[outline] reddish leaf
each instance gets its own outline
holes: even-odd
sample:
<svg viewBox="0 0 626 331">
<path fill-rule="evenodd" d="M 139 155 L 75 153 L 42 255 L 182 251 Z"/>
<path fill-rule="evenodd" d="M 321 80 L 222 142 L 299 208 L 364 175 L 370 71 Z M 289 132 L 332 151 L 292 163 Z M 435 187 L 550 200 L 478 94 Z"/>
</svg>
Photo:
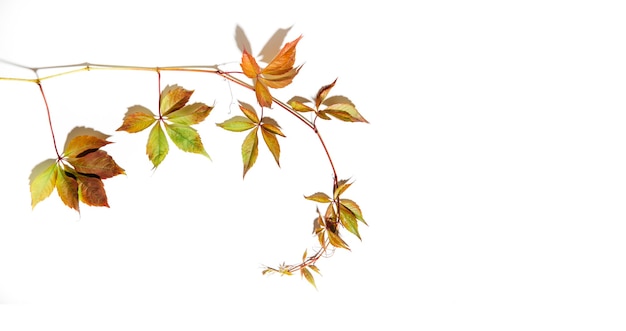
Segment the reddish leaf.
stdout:
<svg viewBox="0 0 626 331">
<path fill-rule="evenodd" d="M 67 206 L 78 211 L 79 209 L 78 188 L 78 184 L 75 176 L 70 172 L 65 170 L 63 166 L 58 166 L 58 173 L 56 182 L 56 186 L 57 192 L 63 203 Z"/>
<path fill-rule="evenodd" d="M 322 87 L 318 92 L 315 99 L 316 108 L 319 108 L 322 103 L 326 98 L 330 91 L 335 85 L 337 79 L 336 79 L 330 84 Z"/>
<path fill-rule="evenodd" d="M 171 86 L 166 86 L 161 93 L 160 100 L 160 112 L 163 117 L 183 107 L 188 101 L 194 91 L 185 89 L 177 85 Z"/>
<path fill-rule="evenodd" d="M 112 143 L 105 140 L 94 136 L 88 135 L 82 135 L 72 138 L 68 143 L 64 152 L 64 155 L 69 158 L 74 158 L 82 156 L 81 154 L 84 154 L 98 149 L 106 145 Z"/>
<path fill-rule="evenodd" d="M 286 43 L 284 47 L 281 50 L 267 66 L 261 72 L 264 74 L 276 75 L 280 75 L 288 72 L 292 69 L 295 62 L 296 48 L 297 44 L 303 36 L 299 36 L 298 38 L 291 42 Z"/>
<path fill-rule="evenodd" d="M 271 93 L 270 93 L 268 88 L 260 81 L 257 79 L 254 85 L 256 97 L 258 102 L 261 107 L 266 107 L 268 108 L 272 106 L 272 102 L 273 102 Z"/>
<path fill-rule="evenodd" d="M 96 177 L 80 175 L 80 173 L 77 177 L 78 181 L 78 196 L 81 201 L 88 205 L 93 206 L 98 206 L 109 207 L 106 194 L 102 180 Z"/>
<path fill-rule="evenodd" d="M 92 174 L 97 176 L 102 179 L 106 179 L 121 174 L 125 173 L 123 169 L 116 164 L 112 157 L 102 150 L 97 150 L 80 157 L 75 157 L 67 159 L 77 172 L 85 174 Z"/>
<path fill-rule="evenodd" d="M 261 70 L 254 57 L 250 55 L 244 48 L 242 57 L 242 61 L 240 65 L 245 75 L 250 78 L 256 78 L 261 72 Z"/>
</svg>

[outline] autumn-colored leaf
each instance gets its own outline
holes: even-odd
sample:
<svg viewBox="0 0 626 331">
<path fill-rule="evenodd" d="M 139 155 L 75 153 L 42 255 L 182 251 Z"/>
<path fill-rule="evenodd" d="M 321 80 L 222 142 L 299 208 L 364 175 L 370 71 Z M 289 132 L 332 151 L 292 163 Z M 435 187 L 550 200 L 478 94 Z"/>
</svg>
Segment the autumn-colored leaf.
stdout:
<svg viewBox="0 0 626 331">
<path fill-rule="evenodd" d="M 257 135 L 258 127 L 256 127 L 248 133 L 243 142 L 242 147 L 243 171 L 243 178 L 246 174 L 254 164 L 258 156 L 258 137 Z"/>
<path fill-rule="evenodd" d="M 314 279 L 314 278 L 310 271 L 306 268 L 303 268 L 299 270 L 301 270 L 301 274 L 311 285 L 317 289 Z"/>
<path fill-rule="evenodd" d="M 331 198 L 326 194 L 322 192 L 318 192 L 309 196 L 305 196 L 306 199 L 313 201 L 322 203 L 326 203 L 331 202 Z"/>
<path fill-rule="evenodd" d="M 281 50 L 274 58 L 261 72 L 264 74 L 276 75 L 280 75 L 288 72 L 292 69 L 295 62 L 296 48 L 297 43 L 301 40 L 302 36 L 299 36 L 298 38 L 291 42 L 286 43 L 284 47 Z"/>
<path fill-rule="evenodd" d="M 194 91 L 187 90 L 177 85 L 168 86 L 163 89 L 161 93 L 160 102 L 160 112 L 162 116 L 166 116 L 171 113 L 182 108 L 186 104 L 190 98 Z"/>
<path fill-rule="evenodd" d="M 279 135 L 283 137 L 286 137 L 284 133 L 281 131 L 280 127 L 276 121 L 273 118 L 265 116 L 261 121 L 262 127 L 266 130 L 277 135 Z"/>
<path fill-rule="evenodd" d="M 155 122 L 156 118 L 154 114 L 148 109 L 142 106 L 137 105 L 130 107 L 124 118 L 122 125 L 115 131 L 125 131 L 131 133 L 135 133 L 140 132 L 147 128 Z"/>
<path fill-rule="evenodd" d="M 261 70 L 254 57 L 250 54 L 244 48 L 242 56 L 242 61 L 240 65 L 245 75 L 250 78 L 256 78 L 261 72 Z"/>
<path fill-rule="evenodd" d="M 346 103 L 337 103 L 329 105 L 327 108 L 323 109 L 325 113 L 343 121 L 350 122 L 360 122 L 369 123 L 357 110 L 353 105 Z"/>
<path fill-rule="evenodd" d="M 272 106 L 272 102 L 273 102 L 271 93 L 270 93 L 268 88 L 259 80 L 257 79 L 254 86 L 255 88 L 255 94 L 258 102 L 261 107 L 266 107 L 268 108 Z"/>
<path fill-rule="evenodd" d="M 280 146 L 275 134 L 271 132 L 265 128 L 265 125 L 261 125 L 261 132 L 264 140 L 267 146 L 271 152 L 277 164 L 280 166 Z"/>
<path fill-rule="evenodd" d="M 188 152 L 205 155 L 205 156 L 210 158 L 204 147 L 202 142 L 200 136 L 195 129 L 187 125 L 173 123 L 171 124 L 165 124 L 166 132 L 170 138 L 178 148 L 186 152 Z"/>
<path fill-rule="evenodd" d="M 92 174 L 97 176 L 102 179 L 110 178 L 120 174 L 125 174 L 124 170 L 120 167 L 117 164 L 107 152 L 102 150 L 95 150 L 79 157 L 70 157 L 66 159 L 74 168 L 77 172 L 87 174 Z"/>
<path fill-rule="evenodd" d="M 76 176 L 69 171 L 64 169 L 64 166 L 60 166 L 56 168 L 58 172 L 56 182 L 56 186 L 57 192 L 63 203 L 67 206 L 78 211 L 79 209 L 78 184 Z"/>
<path fill-rule="evenodd" d="M 66 148 L 64 152 L 64 156 L 70 158 L 75 158 L 80 157 L 87 153 L 94 151 L 106 145 L 112 143 L 108 141 L 95 136 L 87 135 L 81 135 L 73 138 L 67 143 Z"/>
<path fill-rule="evenodd" d="M 339 215 L 340 221 L 344 228 L 345 228 L 350 232 L 356 236 L 357 238 L 361 239 L 358 229 L 358 224 L 355 215 L 348 209 L 344 206 L 340 204 L 339 209 Z"/>
<path fill-rule="evenodd" d="M 338 197 L 349 188 L 352 184 L 353 183 L 349 183 L 348 180 L 340 180 L 337 182 L 337 186 L 335 190 L 334 191 L 334 198 L 336 198 Z"/>
<path fill-rule="evenodd" d="M 304 262 L 307 256 L 308 250 L 305 249 L 305 250 L 302 257 L 302 261 Z"/>
<path fill-rule="evenodd" d="M 241 110 L 248 119 L 254 123 L 259 123 L 259 119 L 257 114 L 255 110 L 254 109 L 250 107 L 246 107 L 242 105 L 239 105 L 240 110 Z"/>
<path fill-rule="evenodd" d="M 347 244 L 339 235 L 339 234 L 334 233 L 331 231 L 327 231 L 328 237 L 330 242 L 334 247 L 348 249 L 346 250 L 350 250 L 348 245 Z"/>
<path fill-rule="evenodd" d="M 77 175 L 78 187 L 78 196 L 80 200 L 87 205 L 109 207 L 107 197 L 102 180 L 100 178 L 93 176 L 87 176 L 79 174 Z"/>
<path fill-rule="evenodd" d="M 309 265 L 308 268 L 309 268 L 320 275 L 321 275 L 321 273 L 319 269 L 320 268 L 316 268 L 318 267 L 314 265 Z"/>
<path fill-rule="evenodd" d="M 289 102 L 289 105 L 295 110 L 299 112 L 310 112 L 315 110 L 302 102 L 301 101 L 293 100 Z"/>
<path fill-rule="evenodd" d="M 34 168 L 31 177 L 30 185 L 31 199 L 31 207 L 34 208 L 37 204 L 50 196 L 55 187 L 58 173 L 57 167 L 59 167 L 55 159 L 48 159 Z"/>
<path fill-rule="evenodd" d="M 362 222 L 367 225 L 367 224 L 364 219 L 360 208 L 358 204 L 352 200 L 348 199 L 340 199 L 340 204 L 349 210 L 355 215 L 356 219 Z"/>
<path fill-rule="evenodd" d="M 186 105 L 178 110 L 173 111 L 167 116 L 167 120 L 174 123 L 185 125 L 190 125 L 197 124 L 203 121 L 209 114 L 214 107 L 210 107 L 203 103 L 193 103 L 195 104 Z"/>
<path fill-rule="evenodd" d="M 229 131 L 235 132 L 239 132 L 246 131 L 256 126 L 257 124 L 253 122 L 248 118 L 243 116 L 238 115 L 231 118 L 221 123 L 217 123 L 216 125 L 225 129 Z"/>
<path fill-rule="evenodd" d="M 153 163 L 154 168 L 158 167 L 158 166 L 165 158 L 169 151 L 169 145 L 166 136 L 158 122 L 152 129 L 149 134 L 148 141 L 146 147 L 146 152 L 150 161 Z"/>
<path fill-rule="evenodd" d="M 319 108 L 322 103 L 326 98 L 332 88 L 335 86 L 337 79 L 336 79 L 330 84 L 322 87 L 318 92 L 315 99 L 316 108 L 320 109 Z"/>
</svg>

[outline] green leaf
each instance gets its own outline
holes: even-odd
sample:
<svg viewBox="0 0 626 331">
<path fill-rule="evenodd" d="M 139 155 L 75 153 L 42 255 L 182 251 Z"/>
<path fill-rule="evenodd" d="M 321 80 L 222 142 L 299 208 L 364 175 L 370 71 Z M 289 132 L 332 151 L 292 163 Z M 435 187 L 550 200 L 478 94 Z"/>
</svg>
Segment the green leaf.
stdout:
<svg viewBox="0 0 626 331">
<path fill-rule="evenodd" d="M 327 203 L 333 200 L 326 194 L 322 192 L 318 192 L 309 196 L 305 196 L 305 200 L 306 199 L 317 202 L 323 203 Z"/>
<path fill-rule="evenodd" d="M 245 138 L 242 145 L 242 157 L 244 169 L 243 170 L 243 177 L 245 178 L 246 173 L 249 171 L 256 161 L 258 154 L 258 137 L 257 135 L 258 127 L 256 127 L 252 130 L 251 130 Z"/>
<path fill-rule="evenodd" d="M 278 166 L 280 167 L 280 146 L 275 134 L 269 131 L 265 128 L 265 125 L 261 125 L 261 132 L 264 140 L 267 146 L 271 152 Z"/>
<path fill-rule="evenodd" d="M 211 111 L 213 107 L 210 107 L 203 103 L 196 103 L 187 105 L 178 110 L 172 112 L 168 115 L 167 119 L 171 122 L 186 125 L 190 125 L 197 124 L 203 121 L 208 116 Z"/>
<path fill-rule="evenodd" d="M 301 270 L 301 274 L 311 285 L 317 289 L 314 279 L 314 278 L 310 271 L 306 268 L 303 268 L 299 270 Z"/>
<path fill-rule="evenodd" d="M 352 200 L 348 199 L 340 199 L 340 204 L 344 206 L 344 207 L 348 209 L 355 215 L 356 219 L 362 222 L 367 225 L 367 224 L 364 219 L 360 208 L 357 204 L 357 203 Z"/>
<path fill-rule="evenodd" d="M 216 125 L 226 130 L 234 132 L 240 132 L 248 130 L 258 125 L 246 117 L 237 115 L 227 120 L 222 123 L 216 123 Z"/>
<path fill-rule="evenodd" d="M 166 137 L 159 123 L 155 123 L 157 124 L 151 129 L 148 139 L 146 150 L 149 159 L 153 164 L 154 168 L 158 167 L 158 166 L 165 158 L 169 151 L 169 145 Z"/>
<path fill-rule="evenodd" d="M 358 231 L 358 224 L 355 215 L 348 209 L 344 206 L 340 204 L 339 209 L 339 216 L 341 224 L 350 232 L 354 235 L 361 240 L 360 235 Z"/>
<path fill-rule="evenodd" d="M 180 149 L 186 152 L 201 154 L 209 158 L 210 158 L 204 147 L 199 134 L 195 129 L 187 125 L 177 124 L 176 123 L 170 124 L 165 123 L 165 126 L 167 133 L 172 140 L 173 143 Z"/>
<path fill-rule="evenodd" d="M 59 167 L 55 159 L 48 159 L 39 164 L 32 170 L 30 183 L 31 201 L 31 208 L 34 208 L 37 204 L 50 196 L 55 187 L 58 173 L 57 167 Z"/>
</svg>

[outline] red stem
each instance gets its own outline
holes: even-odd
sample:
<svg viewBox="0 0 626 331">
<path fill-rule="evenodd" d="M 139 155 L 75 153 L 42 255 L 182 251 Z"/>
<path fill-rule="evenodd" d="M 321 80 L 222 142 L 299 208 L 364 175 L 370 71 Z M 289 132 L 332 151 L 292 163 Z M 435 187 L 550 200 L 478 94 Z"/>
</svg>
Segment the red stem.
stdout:
<svg viewBox="0 0 626 331">
<path fill-rule="evenodd" d="M 45 104 L 48 120 L 51 133 L 54 146 L 55 152 L 57 156 L 57 160 L 61 160 L 62 158 L 60 154 L 58 149 L 54 132 L 51 119 L 51 114 L 47 100 L 41 84 L 41 82 L 37 82 L 37 84 L 39 88 Z"/>
</svg>

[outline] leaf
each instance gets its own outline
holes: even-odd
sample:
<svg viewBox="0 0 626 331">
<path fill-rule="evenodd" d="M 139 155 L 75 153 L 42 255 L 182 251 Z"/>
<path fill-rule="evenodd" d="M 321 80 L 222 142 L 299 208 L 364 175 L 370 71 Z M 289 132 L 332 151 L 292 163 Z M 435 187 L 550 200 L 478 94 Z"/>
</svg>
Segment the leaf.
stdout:
<svg viewBox="0 0 626 331">
<path fill-rule="evenodd" d="M 362 213 L 360 207 L 353 201 L 349 199 L 340 199 L 340 204 L 349 210 L 355 215 L 356 219 L 362 222 L 367 225 L 362 215 Z"/>
<path fill-rule="evenodd" d="M 305 250 L 302 257 L 302 261 L 304 262 L 307 256 L 308 250 L 305 249 Z"/>
<path fill-rule="evenodd" d="M 274 157 L 275 160 L 279 167 L 280 167 L 280 161 L 279 163 L 280 155 L 280 146 L 275 134 L 271 132 L 265 128 L 265 124 L 261 126 L 261 131 L 264 141 Z"/>
<path fill-rule="evenodd" d="M 289 102 L 289 105 L 295 110 L 299 112 L 309 112 L 314 111 L 314 109 L 306 105 L 302 102 L 294 100 L 293 100 Z"/>
<path fill-rule="evenodd" d="M 348 209 L 344 206 L 340 204 L 339 209 L 339 215 L 340 221 L 344 228 L 345 228 L 354 235 L 361 240 L 360 235 L 358 231 L 358 224 L 355 215 Z"/>
<path fill-rule="evenodd" d="M 250 78 L 256 78 L 261 72 L 261 70 L 254 57 L 250 54 L 244 48 L 242 56 L 242 61 L 240 65 L 245 75 Z"/>
<path fill-rule="evenodd" d="M 31 207 L 34 208 L 37 204 L 50 196 L 55 187 L 58 173 L 57 167 L 59 166 L 55 159 L 49 159 L 44 161 L 34 168 L 31 174 L 30 188 L 31 196 Z"/>
<path fill-rule="evenodd" d="M 265 116 L 267 117 L 263 117 L 261 122 L 264 129 L 268 130 L 270 132 L 283 137 L 286 137 L 281 130 L 280 127 L 276 121 L 270 117 Z"/>
<path fill-rule="evenodd" d="M 258 102 L 261 107 L 265 107 L 270 108 L 272 105 L 273 100 L 268 88 L 259 80 L 257 79 L 254 85 L 255 89 L 255 94 Z"/>
<path fill-rule="evenodd" d="M 260 122 L 258 116 L 256 112 L 253 108 L 244 107 L 243 105 L 239 105 L 240 110 L 241 110 L 248 119 L 254 123 L 258 123 Z"/>
<path fill-rule="evenodd" d="M 370 123 L 366 119 L 362 117 L 362 116 L 353 105 L 346 103 L 335 103 L 337 104 L 332 104 L 325 108 L 324 112 L 340 120 L 348 122 L 359 122 Z"/>
<path fill-rule="evenodd" d="M 78 186 L 76 176 L 69 171 L 66 171 L 64 166 L 58 166 L 57 169 L 58 174 L 57 175 L 56 186 L 57 192 L 63 203 L 67 206 L 78 211 L 79 209 Z"/>
<path fill-rule="evenodd" d="M 108 141 L 95 136 L 87 135 L 81 135 L 73 138 L 68 142 L 64 151 L 63 155 L 69 158 L 74 158 L 81 157 L 102 147 L 106 145 L 112 143 Z"/>
<path fill-rule="evenodd" d="M 122 125 L 115 131 L 125 131 L 131 133 L 136 133 L 142 131 L 147 128 L 155 122 L 156 118 L 154 114 L 148 109 L 142 106 L 131 106 L 128 111 L 124 117 Z"/>
<path fill-rule="evenodd" d="M 309 196 L 305 196 L 305 200 L 306 199 L 317 202 L 323 203 L 327 203 L 332 201 L 330 197 L 326 194 L 322 192 L 318 192 Z"/>
<path fill-rule="evenodd" d="M 349 250 L 350 250 L 347 244 L 339 235 L 334 233 L 331 231 L 327 231 L 329 240 L 331 244 L 335 247 L 339 248 L 343 248 Z"/>
<path fill-rule="evenodd" d="M 337 183 L 337 187 L 334 192 L 334 196 L 335 200 L 337 198 L 351 186 L 352 184 L 347 181 L 349 180 L 339 180 Z"/>
<path fill-rule="evenodd" d="M 66 158 L 67 160 L 74 168 L 79 173 L 95 175 L 102 179 L 110 178 L 120 174 L 124 174 L 125 172 L 122 168 L 118 166 L 111 156 L 109 156 L 107 152 L 102 150 L 95 150 L 95 151 L 88 153 L 83 156 Z"/>
<path fill-rule="evenodd" d="M 209 114 L 214 107 L 210 107 L 203 103 L 193 103 L 195 104 L 186 105 L 180 109 L 172 112 L 168 115 L 167 119 L 171 122 L 179 124 L 188 125 L 198 124 L 204 120 Z"/>
<path fill-rule="evenodd" d="M 301 40 L 302 36 L 299 36 L 298 38 L 291 42 L 286 43 L 284 47 L 281 50 L 267 66 L 262 70 L 262 74 L 279 75 L 289 72 L 292 69 L 295 62 L 296 48 L 297 43 Z"/>
<path fill-rule="evenodd" d="M 306 268 L 303 268 L 299 270 L 301 270 L 301 274 L 311 285 L 317 289 L 314 279 L 314 278 L 310 271 Z"/>
<path fill-rule="evenodd" d="M 235 116 L 221 123 L 217 123 L 216 125 L 226 130 L 234 132 L 240 132 L 248 130 L 256 126 L 256 123 L 252 122 L 249 118 L 242 116 Z"/>
<path fill-rule="evenodd" d="M 242 145 L 242 156 L 244 169 L 242 170 L 244 179 L 246 174 L 254 164 L 258 156 L 258 137 L 257 135 L 258 127 L 254 127 L 245 138 Z"/>
<path fill-rule="evenodd" d="M 160 112 L 163 117 L 183 107 L 188 101 L 194 91 L 185 89 L 177 85 L 168 86 L 163 89 L 160 98 Z"/>
<path fill-rule="evenodd" d="M 319 108 L 322 103 L 326 98 L 331 89 L 335 86 L 337 79 L 336 79 L 330 84 L 322 87 L 318 92 L 315 99 L 316 108 Z"/>
<path fill-rule="evenodd" d="M 153 164 L 154 168 L 158 167 L 159 164 L 164 160 L 167 155 L 169 151 L 169 145 L 166 136 L 158 122 L 152 129 L 149 134 L 148 141 L 146 147 L 146 153 L 149 159 Z"/>
<path fill-rule="evenodd" d="M 319 269 L 320 268 L 318 268 L 314 265 L 309 265 L 308 268 L 309 268 L 320 275 L 321 275 L 321 273 Z"/>
<path fill-rule="evenodd" d="M 165 124 L 166 131 L 168 135 L 174 144 L 180 149 L 187 152 L 205 155 L 205 156 L 210 158 L 204 147 L 202 142 L 200 136 L 195 129 L 189 126 L 175 123 L 169 124 Z"/>
<path fill-rule="evenodd" d="M 94 206 L 98 206 L 109 207 L 107 197 L 102 180 L 98 177 L 88 176 L 77 174 L 78 188 L 78 198 L 84 203 L 88 205 Z"/>
</svg>

